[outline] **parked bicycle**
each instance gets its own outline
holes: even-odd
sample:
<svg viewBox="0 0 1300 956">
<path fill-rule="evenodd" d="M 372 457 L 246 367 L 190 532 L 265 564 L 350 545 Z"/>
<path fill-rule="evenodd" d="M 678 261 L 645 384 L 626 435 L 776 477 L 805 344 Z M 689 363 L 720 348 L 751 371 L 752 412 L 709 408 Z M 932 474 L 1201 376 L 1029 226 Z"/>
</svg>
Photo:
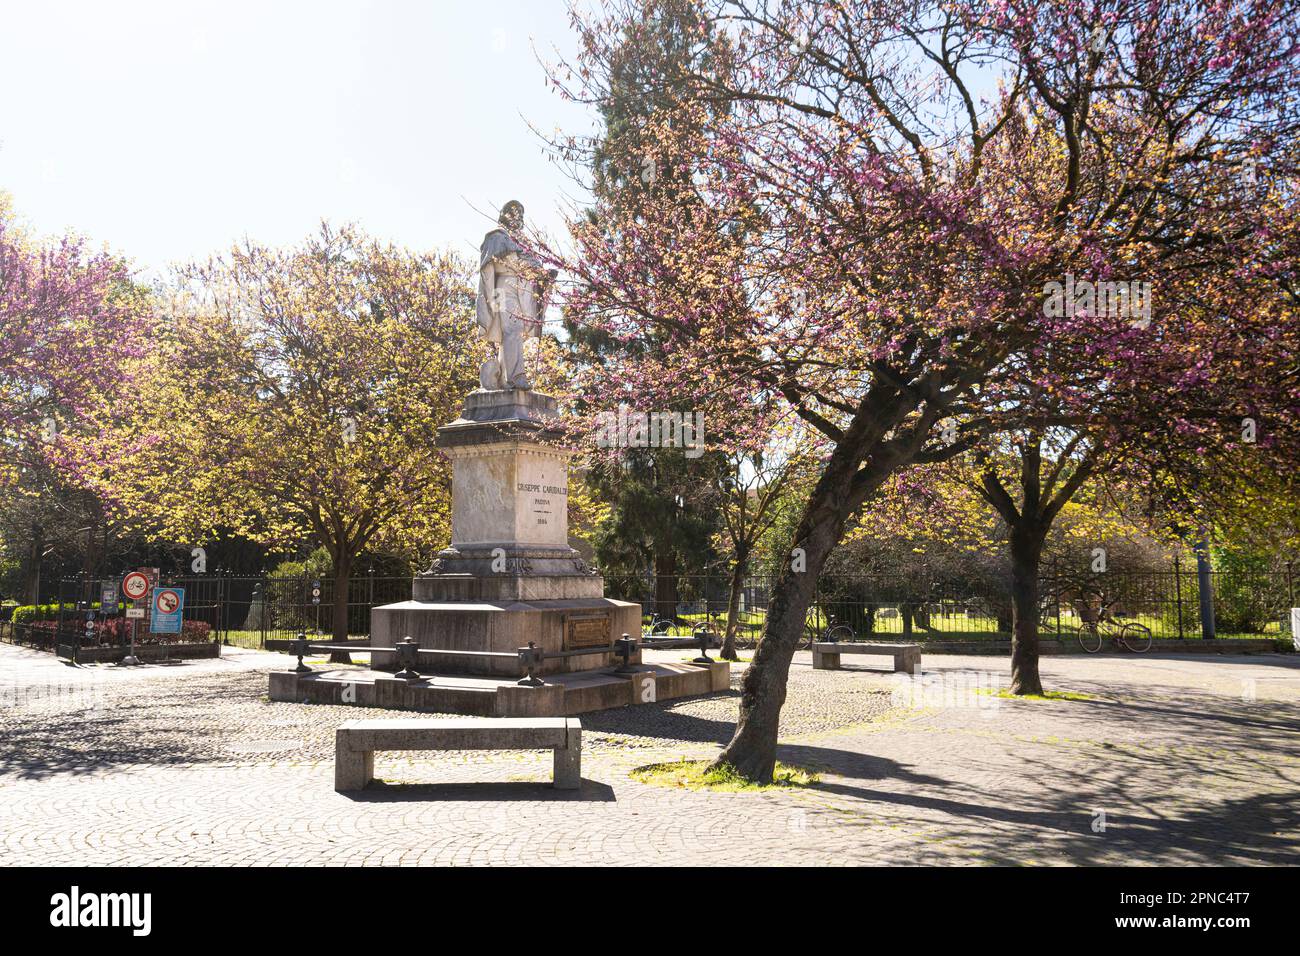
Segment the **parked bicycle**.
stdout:
<svg viewBox="0 0 1300 956">
<path fill-rule="evenodd" d="M 654 636 L 656 637 L 669 635 L 675 624 L 673 619 L 654 615 L 648 627 L 644 632 L 646 636 Z"/>
<path fill-rule="evenodd" d="M 1144 653 L 1150 649 L 1152 642 L 1152 634 L 1149 628 L 1135 621 L 1118 621 L 1110 610 L 1115 601 L 1103 601 L 1092 620 L 1086 616 L 1077 631 L 1077 638 L 1082 649 L 1089 653 L 1099 652 L 1106 638 L 1112 640 L 1117 648 L 1124 648 L 1134 653 Z"/>
<path fill-rule="evenodd" d="M 828 617 L 825 627 L 820 626 L 821 615 L 817 608 L 813 608 L 807 613 L 803 639 L 798 646 L 798 650 L 810 650 L 813 644 L 819 642 L 843 642 L 855 640 L 856 636 L 852 628 L 845 624 L 837 623 L 833 617 Z"/>
</svg>

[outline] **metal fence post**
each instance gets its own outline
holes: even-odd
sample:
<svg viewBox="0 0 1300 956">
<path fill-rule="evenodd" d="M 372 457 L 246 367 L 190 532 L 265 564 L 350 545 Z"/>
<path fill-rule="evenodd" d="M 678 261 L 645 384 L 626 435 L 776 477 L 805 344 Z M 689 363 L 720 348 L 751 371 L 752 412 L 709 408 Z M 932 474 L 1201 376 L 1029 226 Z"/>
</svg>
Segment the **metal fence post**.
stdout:
<svg viewBox="0 0 1300 956">
<path fill-rule="evenodd" d="M 258 604 L 258 621 L 260 633 L 260 647 L 264 649 L 266 645 L 267 605 L 266 601 L 267 589 L 266 579 L 262 578 L 255 590 L 254 597 Z"/>
<path fill-rule="evenodd" d="M 56 617 L 57 624 L 56 631 L 62 631 L 64 626 L 63 595 L 63 577 L 59 577 L 56 582 L 55 589 Z M 57 637 L 55 647 L 57 648 Z"/>
<path fill-rule="evenodd" d="M 1176 591 L 1177 618 L 1178 640 L 1184 639 L 1183 613 L 1183 608 L 1181 590 L 1181 566 L 1179 556 L 1176 554 L 1174 558 L 1174 568 Z"/>
<path fill-rule="evenodd" d="M 1210 562 L 1208 537 L 1203 531 L 1196 550 L 1198 583 L 1201 623 L 1201 639 L 1214 639 L 1216 635 L 1212 570 Z"/>
<path fill-rule="evenodd" d="M 370 635 L 370 611 L 375 606 L 374 589 L 374 568 L 372 566 L 368 568 L 367 577 L 367 595 L 364 627 L 358 627 L 358 633 L 365 633 L 368 638 Z"/>
</svg>

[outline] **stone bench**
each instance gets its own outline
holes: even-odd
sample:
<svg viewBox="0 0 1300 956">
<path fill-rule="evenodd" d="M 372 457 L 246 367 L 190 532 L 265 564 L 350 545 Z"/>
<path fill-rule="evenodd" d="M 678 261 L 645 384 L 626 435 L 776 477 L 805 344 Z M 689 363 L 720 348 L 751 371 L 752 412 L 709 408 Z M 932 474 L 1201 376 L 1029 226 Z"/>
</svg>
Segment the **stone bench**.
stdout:
<svg viewBox="0 0 1300 956">
<path fill-rule="evenodd" d="M 858 654 L 892 656 L 894 661 L 893 670 L 914 674 L 920 669 L 921 657 L 920 646 L 916 644 L 904 644 L 857 642 L 817 642 L 812 645 L 814 669 L 839 669 L 841 654 Z"/>
<path fill-rule="evenodd" d="M 374 751 L 460 750 L 521 750 L 552 749 L 554 753 L 553 786 L 558 789 L 578 789 L 580 784 L 581 724 L 577 717 L 545 718 L 451 719 L 404 720 L 398 719 L 353 720 L 345 722 L 336 731 L 335 790 L 341 792 L 363 789 L 373 778 Z"/>
</svg>

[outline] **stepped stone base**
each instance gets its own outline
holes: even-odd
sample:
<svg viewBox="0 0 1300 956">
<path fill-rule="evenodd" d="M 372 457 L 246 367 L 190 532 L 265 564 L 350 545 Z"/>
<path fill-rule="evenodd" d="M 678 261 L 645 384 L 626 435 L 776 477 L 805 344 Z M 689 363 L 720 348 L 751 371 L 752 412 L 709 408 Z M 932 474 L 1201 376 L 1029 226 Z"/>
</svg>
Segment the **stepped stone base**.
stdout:
<svg viewBox="0 0 1300 956">
<path fill-rule="evenodd" d="M 338 670 L 299 674 L 290 671 L 270 673 L 270 699 L 278 701 L 336 704 L 494 717 L 572 716 L 593 711 L 724 691 L 730 687 L 730 666 L 725 660 L 708 663 L 637 664 L 629 675 L 606 669 L 556 675 L 537 687 L 522 686 L 510 681 L 472 676 L 438 675 L 410 681 L 377 671 Z"/>
<path fill-rule="evenodd" d="M 544 657 L 540 674 L 552 674 L 610 666 L 622 660 L 613 651 L 613 642 L 624 634 L 639 638 L 641 623 L 640 605 L 597 596 L 554 600 L 406 601 L 374 608 L 371 613 L 371 644 L 376 647 L 391 647 L 409 635 L 423 648 L 445 651 L 487 652 L 506 655 L 486 657 L 467 653 L 465 657 L 443 654 L 422 656 L 420 664 L 440 673 L 522 677 L 517 652 L 531 641 L 548 655 L 584 649 L 577 641 L 593 641 L 590 653 Z"/>
</svg>

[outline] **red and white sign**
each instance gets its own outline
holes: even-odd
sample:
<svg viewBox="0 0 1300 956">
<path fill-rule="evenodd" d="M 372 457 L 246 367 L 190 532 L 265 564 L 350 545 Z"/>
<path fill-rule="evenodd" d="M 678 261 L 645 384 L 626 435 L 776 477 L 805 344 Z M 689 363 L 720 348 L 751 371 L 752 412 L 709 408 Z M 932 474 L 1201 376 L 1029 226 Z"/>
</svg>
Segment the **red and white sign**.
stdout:
<svg viewBox="0 0 1300 956">
<path fill-rule="evenodd" d="M 154 612 L 160 614 L 172 614 L 182 605 L 182 598 L 178 592 L 169 588 L 163 588 L 156 591 L 153 602 Z"/>
<path fill-rule="evenodd" d="M 143 599 L 150 589 L 151 584 L 148 576 L 141 571 L 134 571 L 127 574 L 123 580 L 122 591 L 127 597 L 134 601 Z"/>
</svg>

